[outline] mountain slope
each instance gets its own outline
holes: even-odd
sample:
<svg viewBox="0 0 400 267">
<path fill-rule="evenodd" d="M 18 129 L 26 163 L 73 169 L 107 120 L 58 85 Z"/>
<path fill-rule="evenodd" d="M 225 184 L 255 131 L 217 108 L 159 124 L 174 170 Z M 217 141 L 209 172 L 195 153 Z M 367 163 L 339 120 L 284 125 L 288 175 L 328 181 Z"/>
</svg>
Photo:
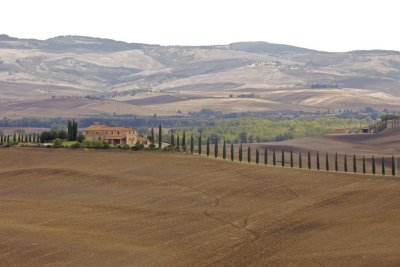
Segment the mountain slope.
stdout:
<svg viewBox="0 0 400 267">
<path fill-rule="evenodd" d="M 345 53 L 329 53 L 291 46 L 261 42 L 243 42 L 226 45 L 190 47 L 184 46 L 164 46 L 122 42 L 107 39 L 78 36 L 62 36 L 45 40 L 19 39 L 0 34 L 0 81 L 16 89 L 14 91 L 0 85 L 0 96 L 3 102 L 29 100 L 54 96 L 89 96 L 101 99 L 108 98 L 120 101 L 138 100 L 146 93 L 161 95 L 176 93 L 182 94 L 187 98 L 207 97 L 211 99 L 233 96 L 237 97 L 243 94 L 253 94 L 262 99 L 279 103 L 279 108 L 292 107 L 299 110 L 348 107 L 353 105 L 353 98 L 346 99 L 340 98 L 343 94 L 350 94 L 359 100 L 354 104 L 361 107 L 370 106 L 380 109 L 385 107 L 394 108 L 399 105 L 398 98 L 400 94 L 400 53 L 396 51 L 353 51 Z M 225 107 L 223 103 L 218 110 L 225 112 Z M 260 110 L 271 110 L 266 105 Z"/>
</svg>

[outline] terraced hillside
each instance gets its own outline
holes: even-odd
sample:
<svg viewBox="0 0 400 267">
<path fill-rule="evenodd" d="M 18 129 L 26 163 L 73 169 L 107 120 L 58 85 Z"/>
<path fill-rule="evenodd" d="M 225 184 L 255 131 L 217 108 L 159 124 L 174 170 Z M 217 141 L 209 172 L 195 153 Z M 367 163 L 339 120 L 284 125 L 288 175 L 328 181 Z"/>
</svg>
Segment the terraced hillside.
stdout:
<svg viewBox="0 0 400 267">
<path fill-rule="evenodd" d="M 176 153 L 156 153 L 60 150 L 56 149 L 0 149 L 0 266 L 9 266 L 193 266 L 395 266 L 400 264 L 400 249 L 397 242 L 400 231 L 400 183 L 399 178 L 331 173 L 259 166 L 214 160 Z"/>
</svg>

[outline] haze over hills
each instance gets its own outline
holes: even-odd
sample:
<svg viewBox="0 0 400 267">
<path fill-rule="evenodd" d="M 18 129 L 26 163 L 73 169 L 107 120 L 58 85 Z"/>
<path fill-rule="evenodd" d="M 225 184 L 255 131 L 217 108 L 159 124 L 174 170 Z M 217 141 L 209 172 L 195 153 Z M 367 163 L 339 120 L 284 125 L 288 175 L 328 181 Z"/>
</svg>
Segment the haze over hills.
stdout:
<svg viewBox="0 0 400 267">
<path fill-rule="evenodd" d="M 0 34 L 0 112 L 10 117 L 37 116 L 81 116 L 108 113 L 147 115 L 173 115 L 180 111 L 184 113 L 199 110 L 206 107 L 226 113 L 249 111 L 259 112 L 270 111 L 315 111 L 321 109 L 360 108 L 370 106 L 381 110 L 385 108 L 396 110 L 400 104 L 400 53 L 396 51 L 375 50 L 340 53 L 331 53 L 285 45 L 262 42 L 243 42 L 224 45 L 191 47 L 183 46 L 164 46 L 121 42 L 112 40 L 78 36 L 62 36 L 45 40 L 19 39 Z"/>
</svg>

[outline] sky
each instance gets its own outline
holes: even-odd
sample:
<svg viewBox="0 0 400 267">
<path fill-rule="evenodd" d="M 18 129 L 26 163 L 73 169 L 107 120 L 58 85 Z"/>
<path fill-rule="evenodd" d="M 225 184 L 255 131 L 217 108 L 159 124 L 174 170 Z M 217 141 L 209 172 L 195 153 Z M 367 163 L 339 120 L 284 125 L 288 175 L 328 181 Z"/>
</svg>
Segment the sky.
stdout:
<svg viewBox="0 0 400 267">
<path fill-rule="evenodd" d="M 23 38 L 45 39 L 62 35 L 77 35 L 107 38 L 129 42 L 169 45 L 204 45 L 227 44 L 240 41 L 262 41 L 292 45 L 326 51 L 343 51 L 367 49 L 381 49 L 400 50 L 399 17 L 400 1 L 389 0 L 257 0 L 143 0 L 5 0 L 1 3 L 0 24 L 0 34 Z"/>
</svg>

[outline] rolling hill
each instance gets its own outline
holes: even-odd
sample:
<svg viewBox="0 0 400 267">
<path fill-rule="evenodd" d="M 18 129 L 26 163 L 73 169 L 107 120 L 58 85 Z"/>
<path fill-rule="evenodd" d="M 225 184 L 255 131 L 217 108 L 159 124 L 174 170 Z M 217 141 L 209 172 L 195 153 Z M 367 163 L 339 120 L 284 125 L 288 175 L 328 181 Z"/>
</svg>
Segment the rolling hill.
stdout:
<svg viewBox="0 0 400 267">
<path fill-rule="evenodd" d="M 331 53 L 285 45 L 262 42 L 244 42 L 225 45 L 191 47 L 183 46 L 164 46 L 121 42 L 107 39 L 78 36 L 62 36 L 45 40 L 19 39 L 0 34 L 0 112 L 12 117 L 17 115 L 24 109 L 14 109 L 12 105 L 24 106 L 25 101 L 31 103 L 38 101 L 34 115 L 41 116 L 49 115 L 39 102 L 47 99 L 90 96 L 90 103 L 79 106 L 79 116 L 103 113 L 122 113 L 117 108 L 104 108 L 110 100 L 122 102 L 126 107 L 123 111 L 129 113 L 173 115 L 179 110 L 185 113 L 207 107 L 226 113 L 238 111 L 272 111 L 293 110 L 314 111 L 322 109 L 357 108 L 370 106 L 381 110 L 385 108 L 397 109 L 400 103 L 400 53 L 396 51 L 373 50 L 369 51 L 354 51 L 343 53 Z M 184 98 L 188 101 L 161 103 L 151 101 L 155 96 Z M 74 115 L 70 110 L 59 108 L 58 113 L 50 115 L 69 116 Z M 256 97 L 244 99 L 239 96 L 253 93 Z M 140 98 L 147 104 L 140 104 Z M 139 103 L 140 109 L 133 103 Z M 230 97 L 236 100 L 233 104 Z"/>
<path fill-rule="evenodd" d="M 398 239 L 400 228 L 399 220 L 400 184 L 397 178 L 311 171 L 276 167 L 268 167 L 195 157 L 181 153 L 113 152 L 53 149 L 2 149 L 0 155 L 0 233 L 2 237 L 0 248 L 0 265 L 7 266 L 262 266 L 398 266 L 400 262 Z"/>
</svg>

